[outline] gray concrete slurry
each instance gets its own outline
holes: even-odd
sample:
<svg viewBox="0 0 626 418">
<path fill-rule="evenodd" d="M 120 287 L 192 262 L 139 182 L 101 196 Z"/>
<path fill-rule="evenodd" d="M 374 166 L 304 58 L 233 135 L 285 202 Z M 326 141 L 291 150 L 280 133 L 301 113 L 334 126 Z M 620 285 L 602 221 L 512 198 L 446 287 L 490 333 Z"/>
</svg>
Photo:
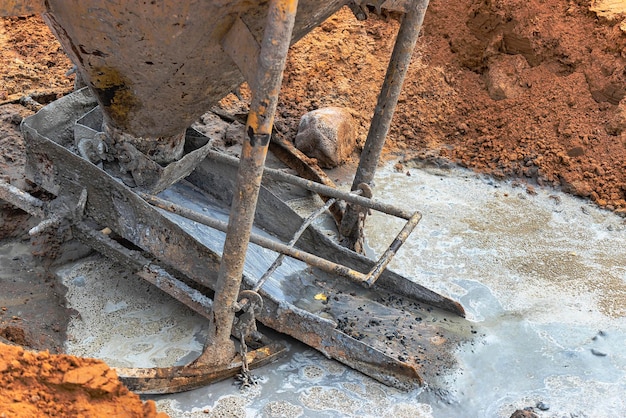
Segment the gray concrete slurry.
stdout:
<svg viewBox="0 0 626 418">
<path fill-rule="evenodd" d="M 550 190 L 503 183 L 460 170 L 409 167 L 397 173 L 389 165 L 376 176 L 376 197 L 410 210 L 420 210 L 424 217 L 392 264 L 392 268 L 430 288 L 461 301 L 478 332 L 475 340 L 457 349 L 458 366 L 434 385 L 407 394 L 384 386 L 292 340 L 288 357 L 254 372 L 261 378 L 258 387 L 241 392 L 230 380 L 190 392 L 156 398 L 159 408 L 174 417 L 341 417 L 509 417 L 515 410 L 532 406 L 540 417 L 613 417 L 626 415 L 626 277 L 626 225 L 624 219 L 602 210 L 585 201 Z M 60 273 L 67 286 L 69 305 L 81 313 L 69 324 L 67 348 L 69 353 L 100 358 L 115 366 L 161 366 L 186 363 L 200 352 L 205 321 L 153 287 L 98 256 L 65 267 Z M 373 214 L 367 226 L 369 245 L 379 254 L 403 224 L 384 215 Z"/>
</svg>

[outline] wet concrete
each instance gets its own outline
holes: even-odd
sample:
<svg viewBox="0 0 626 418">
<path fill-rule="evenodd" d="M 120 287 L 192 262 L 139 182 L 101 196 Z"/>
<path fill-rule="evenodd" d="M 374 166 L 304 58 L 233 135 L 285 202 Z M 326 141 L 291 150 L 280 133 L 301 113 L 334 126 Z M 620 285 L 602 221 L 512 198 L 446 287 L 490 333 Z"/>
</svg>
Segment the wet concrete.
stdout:
<svg viewBox="0 0 626 418">
<path fill-rule="evenodd" d="M 419 209 L 425 216 L 391 265 L 394 269 L 434 290 L 460 300 L 479 331 L 475 340 L 457 350 L 458 368 L 427 388 L 405 393 L 384 386 L 292 341 L 289 357 L 254 372 L 262 380 L 258 387 L 242 392 L 229 381 L 186 393 L 157 398 L 159 408 L 174 417 L 249 416 L 284 417 L 313 416 L 509 417 L 517 408 L 533 407 L 541 417 L 564 416 L 610 417 L 626 415 L 626 404 L 622 399 L 626 389 L 626 322 L 623 317 L 626 306 L 626 262 L 622 254 L 626 243 L 625 220 L 581 200 L 549 190 L 520 188 L 462 171 L 411 167 L 399 173 L 388 167 L 377 176 L 376 197 L 407 209 Z M 99 357 L 116 366 L 147 366 L 185 363 L 199 353 L 204 320 L 153 288 L 97 256 L 66 267 L 61 273 L 68 290 L 68 303 L 81 314 L 70 323 L 68 351 L 75 354 Z M 368 223 L 369 245 L 378 253 L 392 240 L 402 223 L 375 213 Z"/>
<path fill-rule="evenodd" d="M 449 376 L 448 406 L 434 409 L 437 416 L 506 416 L 516 409 L 543 403 L 550 406 L 545 416 L 622 416 L 626 410 L 623 395 L 626 391 L 626 322 L 623 317 L 626 309 L 626 262 L 624 258 L 625 224 L 623 219 L 576 198 L 540 188 L 514 187 L 468 173 L 430 168 L 425 170 L 408 169 L 409 176 L 387 171 L 377 177 L 378 197 L 403 206 L 411 203 L 425 214 L 416 232 L 391 266 L 435 290 L 459 299 L 472 320 L 482 327 L 484 337 L 458 352 L 461 368 Z M 384 240 L 377 240 L 388 227 L 375 215 L 369 224 L 370 245 L 381 251 Z M 407 203 L 407 194 L 416 201 Z"/>
<path fill-rule="evenodd" d="M 72 312 L 63 308 L 64 300 L 64 291 L 47 271 L 45 264 L 46 260 L 33 255 L 34 248 L 29 241 L 17 238 L 0 241 L 0 341 L 16 343 L 37 350 L 47 349 L 51 352 L 56 353 L 62 352 L 65 339 L 65 325 Z"/>
</svg>

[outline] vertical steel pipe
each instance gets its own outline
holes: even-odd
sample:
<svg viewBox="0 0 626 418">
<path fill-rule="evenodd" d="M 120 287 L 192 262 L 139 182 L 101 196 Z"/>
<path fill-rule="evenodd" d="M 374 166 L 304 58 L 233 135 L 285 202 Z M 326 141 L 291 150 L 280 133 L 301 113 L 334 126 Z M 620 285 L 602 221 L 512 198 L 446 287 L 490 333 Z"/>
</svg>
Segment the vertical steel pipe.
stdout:
<svg viewBox="0 0 626 418">
<path fill-rule="evenodd" d="M 396 40 L 383 85 L 380 93 L 366 141 L 352 187 L 353 191 L 361 183 L 370 184 L 373 179 L 386 137 L 388 133 L 405 77 L 407 73 L 428 5 L 429 0 L 415 0 L 403 18 Z"/>
<path fill-rule="evenodd" d="M 254 90 L 246 127 L 246 138 L 243 144 L 237 178 L 237 183 L 233 199 L 217 282 L 212 315 L 210 320 L 207 343 L 203 352 L 196 362 L 200 364 L 223 364 L 232 360 L 236 350 L 230 338 L 242 277 L 246 252 L 251 231 L 276 108 L 297 8 L 297 0 L 271 0 L 264 35 L 258 60 L 256 79 L 252 85 Z"/>
<path fill-rule="evenodd" d="M 352 190 L 356 190 L 361 182 L 370 185 L 373 180 L 380 157 L 392 120 L 405 77 L 409 67 L 414 50 L 429 2 L 429 0 L 415 0 L 407 5 L 408 9 L 400 26 L 383 85 L 380 92 L 366 141 L 352 185 Z M 341 225 L 341 234 L 350 241 L 357 234 L 356 230 L 359 217 L 355 208 L 349 205 Z"/>
</svg>

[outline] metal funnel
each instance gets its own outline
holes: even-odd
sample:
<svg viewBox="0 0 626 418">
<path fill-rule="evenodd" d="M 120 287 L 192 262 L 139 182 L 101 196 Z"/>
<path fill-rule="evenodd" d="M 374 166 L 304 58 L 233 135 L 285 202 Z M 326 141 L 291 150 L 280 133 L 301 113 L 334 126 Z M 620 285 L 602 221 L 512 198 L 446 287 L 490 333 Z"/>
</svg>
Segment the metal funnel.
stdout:
<svg viewBox="0 0 626 418">
<path fill-rule="evenodd" d="M 123 0 L 100 1 L 96 0 L 50 0 L 45 3 L 46 10 L 43 16 L 77 67 L 80 75 L 96 95 L 104 113 L 105 132 L 117 141 L 130 142 L 139 150 L 159 163 L 167 163 L 179 158 L 182 153 L 185 129 L 197 118 L 246 79 L 240 61 L 236 64 L 232 56 L 258 50 L 258 44 L 262 39 L 269 1 L 225 0 L 192 0 L 131 2 Z M 301 0 L 299 6 L 292 42 L 302 37 L 345 4 L 347 0 Z M 226 53 L 222 43 L 229 30 L 234 50 Z M 249 66 L 256 65 L 256 57 L 249 57 Z"/>
</svg>

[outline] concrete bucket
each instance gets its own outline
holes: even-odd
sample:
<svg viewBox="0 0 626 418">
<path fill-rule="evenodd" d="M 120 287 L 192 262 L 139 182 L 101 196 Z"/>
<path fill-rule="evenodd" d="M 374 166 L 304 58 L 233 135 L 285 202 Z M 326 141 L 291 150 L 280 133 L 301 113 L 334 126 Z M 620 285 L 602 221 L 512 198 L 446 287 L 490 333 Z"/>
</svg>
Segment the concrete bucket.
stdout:
<svg viewBox="0 0 626 418">
<path fill-rule="evenodd" d="M 43 16 L 75 64 L 83 79 L 96 95 L 103 111 L 106 132 L 114 137 L 129 140 L 141 151 L 160 163 L 166 163 L 177 159 L 182 155 L 185 129 L 197 118 L 246 79 L 246 72 L 253 73 L 266 19 L 269 2 L 216 0 L 212 1 L 197 0 L 145 2 L 78 0 L 68 1 L 53 0 L 46 2 L 47 8 Z M 305 0 L 300 2 L 291 42 L 295 41 L 317 26 L 343 5 L 344 0 L 319 1 Z M 234 63 L 233 54 L 241 56 L 245 63 Z M 237 48 L 229 54 L 224 51 L 228 48 Z"/>
</svg>

